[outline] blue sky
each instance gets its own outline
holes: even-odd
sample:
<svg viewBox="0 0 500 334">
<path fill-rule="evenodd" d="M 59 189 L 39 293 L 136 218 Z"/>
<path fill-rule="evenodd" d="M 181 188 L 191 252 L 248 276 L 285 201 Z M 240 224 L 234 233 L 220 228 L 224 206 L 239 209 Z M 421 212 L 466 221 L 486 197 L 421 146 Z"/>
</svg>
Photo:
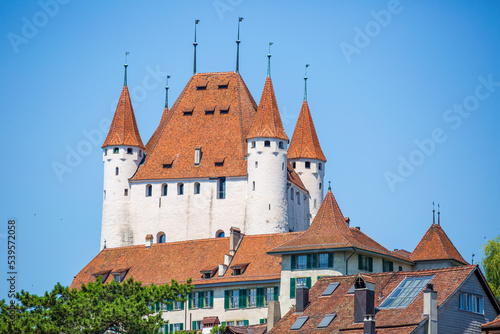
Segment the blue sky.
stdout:
<svg viewBox="0 0 500 334">
<path fill-rule="evenodd" d="M 481 260 L 481 244 L 499 235 L 500 109 L 500 1 L 465 2 L 410 0 L 392 1 L 271 1 L 227 0 L 180 1 L 110 1 L 90 2 L 62 0 L 20 1 L 9 0 L 0 2 L 0 86 L 2 107 L 0 137 L 5 145 L 1 168 L 4 191 L 0 205 L 0 260 L 3 278 L 7 272 L 6 236 L 8 218 L 17 219 L 18 288 L 39 294 L 51 289 L 57 281 L 69 286 L 73 278 L 99 251 L 102 198 L 103 167 L 100 147 L 108 130 L 102 127 L 111 120 L 123 82 L 124 52 L 129 51 L 129 87 L 142 140 L 146 143 L 158 124 L 163 110 L 165 77 L 169 73 L 171 105 L 192 74 L 194 20 L 198 18 L 198 72 L 234 71 L 238 15 L 244 17 L 241 27 L 240 72 L 257 102 L 265 81 L 268 43 L 272 41 L 272 79 L 285 128 L 290 138 L 302 103 L 304 66 L 308 62 L 308 101 L 326 159 L 326 176 L 343 212 L 355 226 L 389 249 L 402 248 L 412 251 L 432 222 L 432 202 L 441 203 L 441 225 L 466 260 Z M 0 299 L 7 296 L 6 280 L 0 282 Z M 65 166 L 64 173 L 56 173 L 53 166 Z M 95 140 L 87 139 L 90 132 Z"/>
</svg>

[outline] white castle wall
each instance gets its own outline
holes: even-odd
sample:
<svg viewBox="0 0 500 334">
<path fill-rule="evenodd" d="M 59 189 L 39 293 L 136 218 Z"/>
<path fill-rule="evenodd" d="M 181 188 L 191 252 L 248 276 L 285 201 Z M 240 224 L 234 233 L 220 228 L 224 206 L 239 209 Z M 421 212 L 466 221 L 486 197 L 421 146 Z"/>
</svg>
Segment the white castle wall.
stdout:
<svg viewBox="0 0 500 334">
<path fill-rule="evenodd" d="M 315 159 L 307 159 L 302 158 L 298 159 L 291 159 L 292 163 L 296 163 L 294 169 L 301 179 L 304 185 L 309 192 L 310 197 L 309 204 L 310 212 L 312 221 L 319 209 L 324 198 L 324 183 L 325 163 Z M 305 168 L 306 162 L 310 162 L 310 168 Z M 321 171 L 319 166 L 321 163 Z"/>
<path fill-rule="evenodd" d="M 131 191 L 129 183 L 129 179 L 135 172 L 142 158 L 143 152 L 138 147 L 120 146 L 108 146 L 103 151 L 104 173 L 103 202 L 102 228 L 101 237 L 101 250 L 104 246 L 104 239 L 107 247 L 118 247 L 133 244 L 132 226 L 133 222 L 128 218 L 130 217 L 129 206 L 131 199 Z M 132 150 L 131 154 L 127 153 L 128 148 Z M 113 153 L 116 147 L 119 153 Z M 129 190 L 127 196 L 125 194 L 125 189 Z M 118 175 L 116 175 L 116 168 L 118 168 Z"/>
<path fill-rule="evenodd" d="M 248 140 L 247 156 L 248 176 L 247 199 L 248 203 L 246 231 L 250 234 L 259 234 L 284 232 L 288 231 L 288 215 L 286 195 L 287 191 L 287 172 L 286 168 L 287 160 L 287 141 L 273 138 L 255 138 Z M 270 141 L 270 147 L 265 147 L 265 141 Z M 281 141 L 282 148 L 279 147 Z M 255 147 L 252 146 L 254 141 Z"/>
<path fill-rule="evenodd" d="M 305 193 L 302 189 L 293 184 L 289 182 L 288 185 L 287 200 L 288 204 L 288 223 L 290 231 L 301 231 L 305 230 L 309 227 L 310 223 L 309 204 L 309 195 Z M 293 197 L 291 196 L 293 191 Z"/>
</svg>

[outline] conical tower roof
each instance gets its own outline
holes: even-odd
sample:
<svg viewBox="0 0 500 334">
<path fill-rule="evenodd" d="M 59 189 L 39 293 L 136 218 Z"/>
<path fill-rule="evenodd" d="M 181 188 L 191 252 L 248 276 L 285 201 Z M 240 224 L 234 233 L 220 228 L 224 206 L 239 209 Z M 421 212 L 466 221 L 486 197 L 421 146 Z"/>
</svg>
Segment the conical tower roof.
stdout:
<svg viewBox="0 0 500 334">
<path fill-rule="evenodd" d="M 249 133 L 247 138 L 265 137 L 282 139 L 288 141 L 288 138 L 282 124 L 271 79 L 268 75 L 266 79 L 263 91 L 258 108 L 257 113 L 250 132 Z"/>
<path fill-rule="evenodd" d="M 149 140 L 146 145 L 146 150 L 148 153 L 153 152 L 154 148 L 156 145 L 161 135 L 161 134 L 167 123 L 170 115 L 169 110 L 167 107 L 165 107 L 158 127 L 157 128 L 154 133 Z"/>
<path fill-rule="evenodd" d="M 463 258 L 448 237 L 440 225 L 436 224 L 432 224 L 409 258 L 415 261 L 449 260 L 454 260 L 462 264 L 468 264 Z"/>
<path fill-rule="evenodd" d="M 304 100 L 301 109 L 297 122 L 287 154 L 289 159 L 300 158 L 305 158 L 321 160 L 321 161 L 326 162 L 326 158 L 321 148 L 317 135 L 307 100 Z"/>
<path fill-rule="evenodd" d="M 144 145 L 141 139 L 138 129 L 129 93 L 128 87 L 124 84 L 113 119 L 110 129 L 102 147 L 119 145 L 128 146 L 136 146 L 145 149 Z"/>
</svg>

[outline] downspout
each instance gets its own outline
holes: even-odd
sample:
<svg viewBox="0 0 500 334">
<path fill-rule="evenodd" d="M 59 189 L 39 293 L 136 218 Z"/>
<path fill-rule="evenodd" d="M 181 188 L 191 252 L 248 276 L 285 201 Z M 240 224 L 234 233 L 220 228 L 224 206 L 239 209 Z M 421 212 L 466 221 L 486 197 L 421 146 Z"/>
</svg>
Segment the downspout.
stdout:
<svg viewBox="0 0 500 334">
<path fill-rule="evenodd" d="M 348 260 L 356 253 L 356 249 L 354 246 L 354 251 L 346 260 L 346 251 L 344 251 L 344 257 L 346 264 L 346 268 L 345 275 L 348 275 Z"/>
</svg>

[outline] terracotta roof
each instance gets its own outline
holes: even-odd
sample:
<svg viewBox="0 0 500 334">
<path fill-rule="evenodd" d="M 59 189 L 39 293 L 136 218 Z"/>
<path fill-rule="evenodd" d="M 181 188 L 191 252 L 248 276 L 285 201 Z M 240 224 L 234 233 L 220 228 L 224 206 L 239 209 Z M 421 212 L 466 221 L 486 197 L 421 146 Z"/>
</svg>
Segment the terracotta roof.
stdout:
<svg viewBox="0 0 500 334">
<path fill-rule="evenodd" d="M 102 146 L 102 147 L 118 145 L 131 146 L 139 147 L 145 149 L 139 133 L 130 97 L 128 87 L 124 86 L 121 93 L 109 132 Z"/>
<path fill-rule="evenodd" d="M 287 180 L 296 186 L 300 188 L 308 194 L 309 193 L 302 182 L 299 175 L 295 172 L 291 163 L 289 162 L 291 161 L 287 161 Z"/>
<path fill-rule="evenodd" d="M 354 314 L 354 294 L 346 294 L 353 284 L 356 276 L 350 276 L 334 276 L 320 279 L 310 290 L 310 303 L 302 313 L 295 313 L 295 306 L 281 319 L 269 333 L 271 334 L 290 333 L 290 328 L 298 316 L 310 316 L 301 329 L 292 331 L 296 333 L 362 333 L 363 324 L 353 324 Z M 384 300 L 401 282 L 405 277 L 434 276 L 430 282 L 434 285 L 434 290 L 438 292 L 437 297 L 438 308 L 454 293 L 473 272 L 480 276 L 478 266 L 465 266 L 409 272 L 389 272 L 369 275 L 375 283 L 375 307 L 379 307 Z M 414 300 L 406 308 L 380 309 L 376 315 L 376 323 L 377 333 L 410 333 L 427 318 L 422 316 L 423 306 L 423 292 L 420 292 Z M 336 317 L 327 328 L 317 329 L 319 323 L 325 315 L 335 313 Z M 326 287 L 333 282 L 340 283 L 336 290 L 329 296 L 320 296 Z M 385 298 L 378 298 L 382 294 Z"/>
<path fill-rule="evenodd" d="M 225 333 L 232 334 L 266 334 L 267 332 L 267 324 L 256 324 L 258 325 L 240 326 L 227 326 L 226 329 Z"/>
<path fill-rule="evenodd" d="M 276 99 L 273 88 L 272 82 L 270 77 L 267 77 L 259 104 L 256 117 L 251 130 L 247 137 L 250 138 L 262 137 L 283 139 L 289 141 L 282 124 Z"/>
<path fill-rule="evenodd" d="M 448 237 L 440 225 L 432 224 L 411 255 L 411 259 L 414 261 L 446 260 L 454 260 L 462 264 L 468 264 L 462 257 Z"/>
<path fill-rule="evenodd" d="M 292 232 L 288 233 L 244 236 L 231 263 L 249 263 L 242 275 L 232 275 L 232 270 L 228 270 L 225 275 L 219 277 L 217 273 L 213 278 L 203 280 L 200 268 L 214 269 L 224 262 L 224 255 L 229 253 L 229 237 L 193 240 L 158 244 L 154 244 L 148 248 L 142 245 L 103 249 L 99 254 L 78 273 L 71 284 L 71 288 L 77 288 L 95 279 L 91 274 L 110 271 L 114 272 L 117 268 L 130 268 L 125 278 L 131 277 L 146 284 L 167 284 L 173 279 L 184 283 L 188 278 L 192 278 L 195 285 L 247 281 L 256 281 L 270 279 L 281 279 L 281 258 L 267 254 L 266 252 L 294 238 L 304 232 Z M 108 277 L 106 282 L 110 282 L 112 278 Z"/>
<path fill-rule="evenodd" d="M 161 119 L 159 125 L 149 140 L 146 145 L 146 152 L 153 152 L 156 145 L 160 136 L 164 129 L 168 121 L 169 115 L 169 110 L 168 108 L 164 108 Z"/>
<path fill-rule="evenodd" d="M 208 324 L 220 324 L 220 321 L 218 317 L 216 316 L 212 316 L 208 317 L 205 317 L 202 319 L 202 323 L 203 325 Z"/>
<path fill-rule="evenodd" d="M 390 251 L 366 235 L 356 228 L 348 226 L 345 219 L 331 190 L 328 190 L 324 200 L 312 223 L 306 231 L 298 237 L 272 250 L 270 253 L 282 253 L 325 249 L 348 248 L 356 248 L 398 258 L 407 261 L 411 261 L 408 257 Z"/>
<path fill-rule="evenodd" d="M 500 314 L 496 319 L 490 322 L 486 323 L 481 326 L 481 329 L 500 329 Z"/>
<path fill-rule="evenodd" d="M 187 84 L 168 113 L 164 112 L 159 126 L 148 143 L 152 147 L 147 156 L 144 164 L 140 166 L 132 180 L 215 177 L 228 176 L 245 176 L 247 172 L 247 163 L 245 159 L 247 154 L 246 138 L 256 114 L 257 106 L 239 73 L 229 72 L 219 73 L 200 73 L 193 76 Z M 201 145 L 201 161 L 199 166 L 194 165 L 194 149 Z M 173 156 L 177 157 L 169 168 L 164 168 L 165 161 Z M 219 88 L 220 80 L 229 82 L 227 88 Z M 208 106 L 215 106 L 215 110 L 212 114 L 205 111 Z M 215 166 L 215 161 L 224 158 L 223 166 Z M 202 83 L 207 84 L 205 90 L 197 87 Z M 230 105 L 229 112 L 225 112 Z M 155 144 L 155 137 L 158 137 Z"/>
<path fill-rule="evenodd" d="M 326 162 L 326 158 L 323 153 L 317 135 L 307 101 L 304 99 L 301 109 L 287 154 L 289 159 L 300 158 L 307 158 L 320 160 Z"/>
</svg>

